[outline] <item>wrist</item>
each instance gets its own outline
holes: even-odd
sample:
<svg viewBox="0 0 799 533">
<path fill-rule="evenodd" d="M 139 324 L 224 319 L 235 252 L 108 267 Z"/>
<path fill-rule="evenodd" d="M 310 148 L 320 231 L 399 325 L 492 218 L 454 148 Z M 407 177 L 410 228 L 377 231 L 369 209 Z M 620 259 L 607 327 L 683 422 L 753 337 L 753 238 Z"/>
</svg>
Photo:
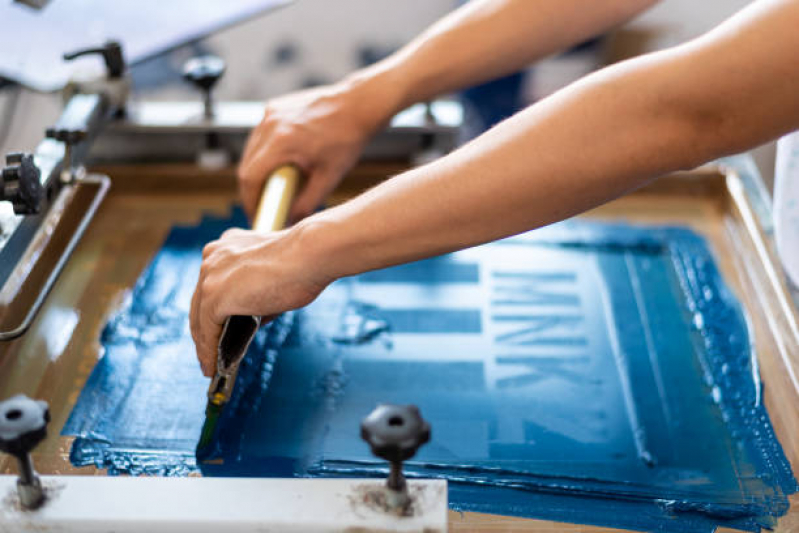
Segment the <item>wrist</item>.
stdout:
<svg viewBox="0 0 799 533">
<path fill-rule="evenodd" d="M 351 98 L 357 114 L 366 128 L 373 133 L 385 127 L 396 114 L 412 103 L 408 98 L 409 93 L 405 79 L 399 74 L 398 70 L 382 62 L 355 72 L 342 80 L 341 85 Z"/>
<path fill-rule="evenodd" d="M 293 248 L 300 256 L 296 264 L 319 284 L 325 286 L 349 274 L 346 263 L 346 254 L 341 251 L 347 247 L 343 242 L 342 233 L 334 228 L 335 222 L 327 217 L 322 212 L 303 219 L 289 229 L 291 239 L 294 244 Z"/>
</svg>

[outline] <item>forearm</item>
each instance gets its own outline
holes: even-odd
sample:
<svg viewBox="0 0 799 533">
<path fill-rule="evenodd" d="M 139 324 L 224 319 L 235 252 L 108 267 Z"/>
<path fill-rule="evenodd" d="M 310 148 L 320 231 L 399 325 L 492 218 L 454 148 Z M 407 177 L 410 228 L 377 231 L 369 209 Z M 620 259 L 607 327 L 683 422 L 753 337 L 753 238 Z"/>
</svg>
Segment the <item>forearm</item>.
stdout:
<svg viewBox="0 0 799 533">
<path fill-rule="evenodd" d="M 351 76 L 348 81 L 355 85 L 372 83 L 379 86 L 384 102 L 392 113 L 417 102 L 493 79 L 516 71 L 542 58 L 592 37 L 629 19 L 658 0 L 605 0 L 600 2 L 581 0 L 473 0 L 445 17 L 392 56 Z"/>
<path fill-rule="evenodd" d="M 298 229 L 316 249 L 324 251 L 331 277 L 338 277 L 408 261 L 478 244 L 561 220 L 620 195 L 663 173 L 684 168 L 751 146 L 796 127 L 799 122 L 797 60 L 786 66 L 783 51 L 799 44 L 792 28 L 799 12 L 790 2 L 766 2 L 766 9 L 754 7 L 748 17 L 740 17 L 708 37 L 676 49 L 627 62 L 601 71 L 515 116 L 443 159 L 396 177 L 344 205 L 314 216 Z M 790 7 L 769 10 L 769 4 Z"/>
<path fill-rule="evenodd" d="M 313 242 L 330 250 L 332 277 L 341 277 L 452 251 L 532 229 L 570 216 L 615 197 L 640 184 L 646 177 L 669 169 L 689 167 L 699 158 L 689 157 L 693 147 L 679 139 L 682 127 L 664 116 L 656 120 L 650 112 L 648 98 L 641 99 L 635 80 L 599 80 L 594 77 L 514 116 L 467 145 L 440 160 L 395 177 L 342 206 L 329 210 L 308 221 L 308 227 L 318 235 Z M 676 155 L 667 162 L 662 157 L 664 149 Z M 318 234 L 327 235 L 321 245 Z"/>
</svg>

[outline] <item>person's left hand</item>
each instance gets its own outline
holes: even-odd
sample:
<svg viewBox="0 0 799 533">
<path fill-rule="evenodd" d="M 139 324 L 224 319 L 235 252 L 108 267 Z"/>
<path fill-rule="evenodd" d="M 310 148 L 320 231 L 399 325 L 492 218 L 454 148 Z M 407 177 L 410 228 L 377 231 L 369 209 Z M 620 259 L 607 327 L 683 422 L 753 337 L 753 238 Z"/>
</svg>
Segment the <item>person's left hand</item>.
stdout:
<svg viewBox="0 0 799 533">
<path fill-rule="evenodd" d="M 205 375 L 212 376 L 215 371 L 217 347 L 222 327 L 227 317 L 234 315 L 274 316 L 286 311 L 304 306 L 313 301 L 332 280 L 324 271 L 326 261 L 315 260 L 316 250 L 307 243 L 300 245 L 302 230 L 300 225 L 292 229 L 266 234 L 235 228 L 224 233 L 220 239 L 205 246 L 199 280 L 192 299 L 190 315 L 190 326 L 200 364 Z"/>
</svg>

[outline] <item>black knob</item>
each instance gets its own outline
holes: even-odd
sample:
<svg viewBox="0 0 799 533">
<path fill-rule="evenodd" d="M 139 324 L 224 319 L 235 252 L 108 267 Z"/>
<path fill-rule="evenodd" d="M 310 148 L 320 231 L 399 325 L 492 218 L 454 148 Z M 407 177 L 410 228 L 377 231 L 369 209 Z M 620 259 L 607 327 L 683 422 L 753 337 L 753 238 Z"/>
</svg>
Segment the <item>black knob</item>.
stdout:
<svg viewBox="0 0 799 533">
<path fill-rule="evenodd" d="M 76 144 L 84 140 L 87 136 L 86 130 L 80 129 L 74 129 L 51 127 L 46 129 L 46 137 L 71 145 Z"/>
<path fill-rule="evenodd" d="M 18 395 L 0 403 L 0 451 L 19 457 L 30 453 L 40 442 L 46 438 L 47 430 L 47 425 L 50 419 L 48 406 L 46 402 L 33 400 L 23 395 Z"/>
<path fill-rule="evenodd" d="M 83 56 L 97 54 L 103 58 L 109 78 L 120 78 L 125 73 L 126 65 L 121 44 L 119 42 L 111 40 L 101 47 L 88 48 L 69 53 L 63 55 L 64 60 L 72 60 Z"/>
<path fill-rule="evenodd" d="M 211 90 L 224 73 L 226 69 L 226 64 L 222 58 L 212 55 L 206 55 L 193 58 L 187 61 L 184 66 L 183 73 L 184 78 L 202 90 Z"/>
<path fill-rule="evenodd" d="M 388 460 L 391 464 L 391 471 L 388 481 L 389 488 L 396 490 L 404 490 L 405 482 L 402 473 L 402 462 L 413 457 L 421 446 L 429 441 L 431 433 L 430 425 L 423 419 L 419 410 L 415 405 L 397 406 L 399 405 L 381 404 L 361 422 L 361 436 L 369 445 L 372 451 L 376 456 Z"/>
<path fill-rule="evenodd" d="M 15 457 L 19 468 L 19 477 L 17 487 L 20 501 L 25 508 L 36 508 L 44 501 L 44 495 L 41 483 L 35 472 L 30 455 L 31 451 L 47 436 L 47 425 L 50 420 L 49 410 L 46 402 L 33 400 L 23 395 L 18 395 L 0 403 L 0 450 Z"/>
<path fill-rule="evenodd" d="M 0 173 L 0 200 L 12 202 L 15 213 L 19 215 L 29 215 L 39 213 L 43 196 L 43 189 L 40 179 L 40 172 L 34 163 L 33 156 L 19 153 L 7 154 L 6 161 L 7 166 Z"/>
<path fill-rule="evenodd" d="M 186 62 L 183 69 L 183 77 L 204 93 L 205 116 L 209 118 L 213 117 L 213 110 L 211 94 L 213 88 L 218 81 L 223 75 L 226 69 L 226 65 L 223 59 L 219 57 L 211 55 L 206 55 L 193 58 Z"/>
</svg>

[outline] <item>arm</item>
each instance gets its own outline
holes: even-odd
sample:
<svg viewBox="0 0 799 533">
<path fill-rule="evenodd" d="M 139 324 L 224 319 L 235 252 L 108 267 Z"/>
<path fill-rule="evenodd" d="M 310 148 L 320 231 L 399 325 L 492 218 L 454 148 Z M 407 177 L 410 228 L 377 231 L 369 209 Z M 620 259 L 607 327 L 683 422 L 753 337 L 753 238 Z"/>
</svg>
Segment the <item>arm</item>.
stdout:
<svg viewBox="0 0 799 533">
<path fill-rule="evenodd" d="M 639 58 L 601 70 L 507 120 L 469 144 L 438 161 L 396 177 L 344 205 L 319 214 L 298 228 L 313 248 L 324 251 L 331 279 L 476 245 L 561 220 L 619 196 L 666 172 L 692 168 L 709 160 L 748 149 L 799 127 L 799 54 L 792 52 L 799 49 L 799 2 L 787 0 L 757 2 L 705 36 L 677 48 Z"/>
<path fill-rule="evenodd" d="M 705 36 L 676 48 L 635 59 L 597 72 L 507 120 L 469 144 L 438 161 L 393 178 L 352 201 L 308 218 L 291 230 L 266 238 L 243 231 L 211 244 L 203 266 L 192 326 L 198 335 L 198 357 L 209 361 L 222 319 L 229 314 L 274 314 L 309 303 L 324 286 L 340 277 L 466 247 L 554 222 L 623 194 L 664 173 L 685 168 L 762 143 L 799 126 L 799 55 L 790 51 L 799 49 L 799 2 L 792 0 L 766 0 L 757 2 Z M 246 243 L 250 247 L 244 254 L 235 252 Z M 229 290 L 238 284 L 248 290 Z"/>
<path fill-rule="evenodd" d="M 441 20 L 392 56 L 352 76 L 352 81 L 374 80 L 383 86 L 383 93 L 389 95 L 386 111 L 388 118 L 411 104 L 510 74 L 542 58 L 581 42 L 631 18 L 658 0 L 617 0 L 600 2 L 580 0 L 473 0 Z"/>
<path fill-rule="evenodd" d="M 351 75 L 338 84 L 287 95 L 269 102 L 262 122 L 251 134 L 238 172 L 244 207 L 252 216 L 266 175 L 281 164 L 292 162 L 301 167 L 310 179 L 293 207 L 291 218 L 296 220 L 313 212 L 356 161 L 369 137 L 384 125 L 397 112 L 413 103 L 513 72 L 536 60 L 580 42 L 630 18 L 657 0 L 473 0 L 443 19 L 389 58 Z"/>
</svg>

